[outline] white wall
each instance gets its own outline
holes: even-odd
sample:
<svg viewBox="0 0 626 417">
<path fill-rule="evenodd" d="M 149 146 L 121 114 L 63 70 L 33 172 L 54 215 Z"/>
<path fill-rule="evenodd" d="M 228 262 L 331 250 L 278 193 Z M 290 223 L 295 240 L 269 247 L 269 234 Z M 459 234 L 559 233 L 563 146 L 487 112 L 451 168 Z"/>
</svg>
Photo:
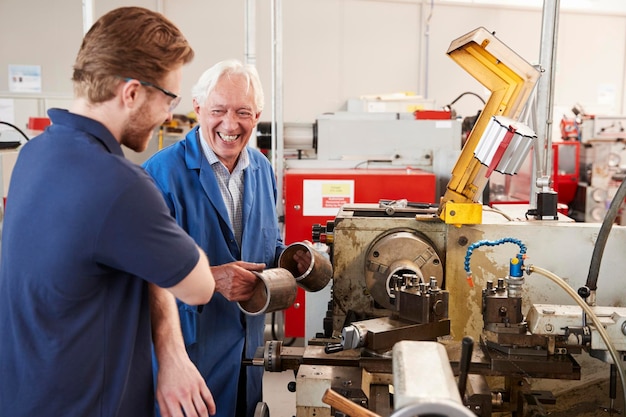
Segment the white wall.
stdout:
<svg viewBox="0 0 626 417">
<path fill-rule="evenodd" d="M 466 91 L 472 91 L 486 98 L 484 88 L 444 53 L 454 39 L 480 26 L 495 32 L 497 37 L 532 64 L 538 62 L 541 32 L 541 8 L 536 0 L 525 7 L 494 5 L 486 6 L 471 2 L 429 0 L 282 0 L 284 118 L 285 122 L 313 122 L 318 114 L 344 109 L 347 99 L 367 94 L 379 94 L 409 91 L 427 95 L 441 107 Z M 624 90 L 626 38 L 626 11 L 608 12 L 597 8 L 583 12 L 566 7 L 568 0 L 561 0 L 555 91 L 556 121 L 577 102 L 591 112 L 606 114 L 624 114 L 626 105 Z M 44 95 L 71 95 L 71 68 L 82 37 L 82 0 L 54 0 L 33 4 L 19 0 L 0 0 L 0 98 L 8 94 L 8 64 L 42 65 Z M 123 5 L 138 5 L 162 11 L 184 31 L 196 51 L 196 59 L 184 71 L 183 94 L 188 99 L 191 87 L 203 70 L 219 60 L 232 57 L 244 60 L 245 36 L 244 1 L 202 0 L 95 0 L 95 18 L 115 7 Z M 266 91 L 266 109 L 262 119 L 270 120 L 271 70 L 270 0 L 258 0 L 256 8 L 256 61 Z M 466 96 L 454 106 L 461 116 L 473 115 L 483 106 L 476 97 Z M 183 100 L 181 112 L 191 111 L 191 101 Z"/>
</svg>

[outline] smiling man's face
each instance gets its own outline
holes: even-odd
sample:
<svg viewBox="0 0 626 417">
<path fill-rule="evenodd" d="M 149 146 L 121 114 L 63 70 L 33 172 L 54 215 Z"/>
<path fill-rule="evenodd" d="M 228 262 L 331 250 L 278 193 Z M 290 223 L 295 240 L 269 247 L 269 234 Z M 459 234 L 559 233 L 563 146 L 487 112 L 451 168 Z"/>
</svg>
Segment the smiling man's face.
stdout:
<svg viewBox="0 0 626 417">
<path fill-rule="evenodd" d="M 194 104 L 195 110 L 198 116 L 204 138 L 222 163 L 232 172 L 237 162 L 239 155 L 248 143 L 251 135 L 259 119 L 260 115 L 256 108 L 252 86 L 248 84 L 245 76 L 240 74 L 224 74 L 219 79 L 213 90 L 201 106 Z"/>
</svg>

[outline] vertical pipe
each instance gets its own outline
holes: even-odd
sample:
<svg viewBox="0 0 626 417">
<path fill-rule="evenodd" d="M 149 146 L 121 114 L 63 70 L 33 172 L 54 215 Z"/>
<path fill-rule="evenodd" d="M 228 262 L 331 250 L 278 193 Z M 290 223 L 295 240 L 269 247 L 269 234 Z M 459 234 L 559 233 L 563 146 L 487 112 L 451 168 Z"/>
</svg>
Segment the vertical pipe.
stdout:
<svg viewBox="0 0 626 417">
<path fill-rule="evenodd" d="M 626 85 L 626 59 L 623 60 L 622 66 L 623 70 L 622 71 L 623 76 L 622 79 L 622 88 L 620 89 L 621 93 L 621 101 L 619 105 L 619 107 L 616 114 L 623 114 L 626 110 L 626 99 L 625 95 Z M 622 56 L 626 58 L 626 48 L 625 46 L 625 50 Z M 626 34 L 625 37 L 626 39 Z"/>
<path fill-rule="evenodd" d="M 276 208 L 279 224 L 283 225 L 282 235 L 284 239 L 284 204 L 283 197 L 284 167 L 283 106 L 282 35 L 282 0 L 272 0 L 272 20 L 271 22 L 272 30 L 272 117 L 271 160 L 277 180 L 277 199 Z M 284 312 L 272 312 L 272 332 L 275 324 L 277 328 L 277 338 L 282 339 L 284 335 Z"/>
<path fill-rule="evenodd" d="M 244 37 L 244 64 L 248 64 L 256 67 L 256 0 L 245 0 L 244 21 L 244 28 L 245 32 Z M 257 133 L 255 128 L 255 132 L 251 136 L 249 140 L 248 146 L 255 148 L 257 145 Z"/>
<path fill-rule="evenodd" d="M 94 0 L 82 0 L 83 22 L 83 34 L 86 34 L 94 23 Z"/>
<path fill-rule="evenodd" d="M 246 0 L 245 7 L 245 40 L 244 63 L 256 66 L 256 0 Z"/>
<path fill-rule="evenodd" d="M 546 191 L 550 189 L 550 177 L 552 173 L 553 157 L 552 152 L 553 102 L 558 28 L 559 0 L 544 0 L 542 19 L 542 29 L 540 51 L 540 63 L 543 73 L 538 82 L 537 89 L 537 124 L 535 128 L 537 135 L 537 142 L 536 146 L 539 151 L 534 154 L 543 158 L 535 161 L 535 173 L 537 177 L 531 186 L 531 206 L 536 206 L 536 200 L 537 188 L 541 187 L 541 189 Z"/>
<path fill-rule="evenodd" d="M 283 182 L 283 158 L 284 150 L 283 127 L 283 86 L 282 57 L 282 0 L 272 0 L 272 109 L 272 150 L 271 159 L 277 179 L 277 214 L 279 219 L 279 223 L 284 223 Z"/>
<path fill-rule="evenodd" d="M 429 13 L 427 19 L 426 19 L 424 36 L 425 40 L 423 59 L 424 77 L 424 98 L 426 99 L 430 96 L 428 95 L 429 75 L 429 57 L 430 35 L 430 21 L 432 16 L 434 4 L 434 0 L 431 0 Z"/>
<path fill-rule="evenodd" d="M 417 19 L 419 23 L 418 52 L 418 61 L 417 94 L 425 97 L 424 94 L 423 77 L 424 79 L 424 39 L 425 35 L 424 30 L 424 2 L 420 0 L 418 11 L 418 15 Z"/>
</svg>

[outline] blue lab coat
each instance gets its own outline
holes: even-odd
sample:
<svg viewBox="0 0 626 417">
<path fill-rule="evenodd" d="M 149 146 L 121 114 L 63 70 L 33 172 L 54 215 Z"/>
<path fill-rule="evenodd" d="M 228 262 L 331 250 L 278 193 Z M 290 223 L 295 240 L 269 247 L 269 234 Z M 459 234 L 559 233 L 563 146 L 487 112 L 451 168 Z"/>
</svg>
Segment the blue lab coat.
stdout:
<svg viewBox="0 0 626 417">
<path fill-rule="evenodd" d="M 256 149 L 247 148 L 250 164 L 244 175 L 242 248 L 237 244 L 214 172 L 202 152 L 196 127 L 189 132 L 185 139 L 157 153 L 144 164 L 144 168 L 151 174 L 177 222 L 207 254 L 211 265 L 215 266 L 239 260 L 266 264 L 266 268 L 276 267 L 278 258 L 285 247 L 282 241 L 276 211 L 277 190 L 275 176 L 268 159 Z M 203 306 L 197 307 L 178 302 L 183 334 L 189 355 L 205 379 L 216 403 L 218 417 L 235 417 L 238 380 L 242 357 L 253 358 L 257 347 L 264 345 L 263 337 L 265 321 L 264 315 L 249 316 L 242 313 L 236 302 L 231 302 L 217 292 L 211 301 Z M 249 366 L 247 370 L 247 416 L 252 417 L 257 403 L 262 400 L 262 381 L 263 367 Z"/>
</svg>

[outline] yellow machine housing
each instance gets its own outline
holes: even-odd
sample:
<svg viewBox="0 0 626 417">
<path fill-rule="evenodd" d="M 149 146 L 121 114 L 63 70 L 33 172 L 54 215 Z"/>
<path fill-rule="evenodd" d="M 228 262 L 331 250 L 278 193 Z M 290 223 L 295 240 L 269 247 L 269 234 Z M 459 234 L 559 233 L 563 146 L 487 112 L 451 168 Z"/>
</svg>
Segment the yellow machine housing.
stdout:
<svg viewBox="0 0 626 417">
<path fill-rule="evenodd" d="M 448 224 L 480 224 L 482 220 L 480 204 L 477 203 L 488 180 L 487 169 L 473 154 L 492 115 L 502 115 L 514 119 L 519 117 L 539 78 L 539 70 L 524 60 L 484 28 L 481 27 L 453 41 L 448 49 L 447 54 L 489 90 L 491 94 L 486 104 L 469 136 L 460 156 L 456 163 L 446 190 L 440 202 L 439 217 Z M 455 208 L 451 209 L 446 207 L 453 202 Z"/>
</svg>

